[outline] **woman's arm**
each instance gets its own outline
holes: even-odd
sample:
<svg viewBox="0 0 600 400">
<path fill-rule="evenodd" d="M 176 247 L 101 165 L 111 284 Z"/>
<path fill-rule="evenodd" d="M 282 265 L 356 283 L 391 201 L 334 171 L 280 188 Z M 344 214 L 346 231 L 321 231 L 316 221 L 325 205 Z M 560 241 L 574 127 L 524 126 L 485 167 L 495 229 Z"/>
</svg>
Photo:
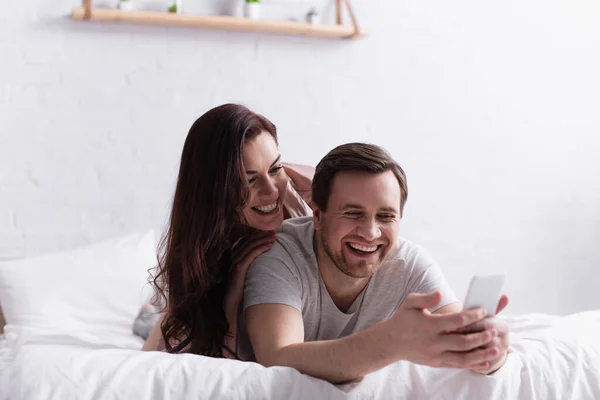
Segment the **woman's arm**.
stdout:
<svg viewBox="0 0 600 400">
<path fill-rule="evenodd" d="M 258 231 L 236 246 L 235 255 L 233 262 L 236 266 L 225 297 L 223 306 L 225 311 L 230 332 L 224 339 L 224 344 L 223 355 L 227 358 L 235 358 L 234 354 L 227 350 L 227 348 L 236 353 L 237 312 L 243 297 L 244 284 L 247 270 L 254 259 L 264 252 L 270 249 L 275 240 L 275 232 L 266 232 Z M 142 347 L 142 351 L 164 351 L 166 348 L 161 329 L 161 325 L 164 318 L 164 313 L 161 313 L 160 318 L 151 331 L 149 336 Z"/>
<path fill-rule="evenodd" d="M 164 316 L 164 314 L 161 314 L 159 319 L 152 329 L 148 338 L 143 344 L 142 351 L 164 351 L 166 348 L 162 335 L 161 326 Z"/>
<path fill-rule="evenodd" d="M 314 173 L 314 168 L 306 165 L 290 164 L 284 163 L 284 168 L 286 173 L 290 179 L 287 190 L 286 198 L 284 206 L 289 218 L 312 215 L 312 211 L 310 205 L 312 199 L 311 192 L 312 180 Z"/>
<path fill-rule="evenodd" d="M 260 231 L 256 231 L 248 237 L 236 243 L 233 249 L 234 256 L 232 261 L 235 266 L 232 276 L 230 279 L 223 306 L 229 327 L 229 333 L 225 336 L 223 354 L 225 358 L 236 358 L 232 352 L 237 352 L 236 340 L 238 311 L 243 298 L 244 285 L 247 271 L 253 261 L 261 254 L 269 250 L 275 241 L 275 231 L 266 232 Z"/>
</svg>

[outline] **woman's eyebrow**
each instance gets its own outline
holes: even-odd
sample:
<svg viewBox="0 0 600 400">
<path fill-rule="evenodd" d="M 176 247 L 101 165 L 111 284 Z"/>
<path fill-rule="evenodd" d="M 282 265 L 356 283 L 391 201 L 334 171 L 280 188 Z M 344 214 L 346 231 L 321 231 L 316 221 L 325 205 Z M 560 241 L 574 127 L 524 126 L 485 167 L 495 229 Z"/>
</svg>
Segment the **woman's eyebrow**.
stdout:
<svg viewBox="0 0 600 400">
<path fill-rule="evenodd" d="M 273 162 L 269 168 L 271 168 L 280 161 L 281 157 L 281 155 L 279 155 Z M 246 174 L 257 174 L 258 172 L 254 170 L 245 170 Z"/>
</svg>

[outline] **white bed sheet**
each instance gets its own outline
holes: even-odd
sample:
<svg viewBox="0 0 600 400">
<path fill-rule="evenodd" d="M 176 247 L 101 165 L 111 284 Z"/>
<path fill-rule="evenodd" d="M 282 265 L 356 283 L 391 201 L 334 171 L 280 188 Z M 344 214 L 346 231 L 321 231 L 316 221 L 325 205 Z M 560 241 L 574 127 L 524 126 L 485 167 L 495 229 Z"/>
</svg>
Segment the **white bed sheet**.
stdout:
<svg viewBox="0 0 600 400">
<path fill-rule="evenodd" d="M 398 362 L 367 376 L 359 382 L 336 386 L 284 367 L 266 368 L 254 363 L 214 359 L 192 355 L 173 355 L 157 352 L 140 352 L 141 341 L 134 337 L 101 337 L 88 334 L 68 335 L 7 326 L 4 341 L 0 343 L 0 399 L 78 399 L 311 399 L 453 399 L 600 399 L 600 310 L 563 317 L 538 314 L 505 318 L 511 328 L 512 353 L 504 367 L 493 376 L 482 376 L 463 370 L 429 368 L 405 362 Z"/>
</svg>

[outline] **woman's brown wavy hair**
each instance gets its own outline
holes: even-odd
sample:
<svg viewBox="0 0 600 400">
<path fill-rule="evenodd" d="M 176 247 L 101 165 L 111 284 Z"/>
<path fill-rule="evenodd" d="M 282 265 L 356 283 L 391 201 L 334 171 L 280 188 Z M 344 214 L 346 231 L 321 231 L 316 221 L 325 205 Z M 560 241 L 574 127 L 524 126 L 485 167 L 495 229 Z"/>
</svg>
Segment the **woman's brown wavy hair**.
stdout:
<svg viewBox="0 0 600 400">
<path fill-rule="evenodd" d="M 242 214 L 242 208 L 248 199 L 249 193 L 242 160 L 242 149 L 245 142 L 266 131 L 277 141 L 276 127 L 267 119 L 243 106 L 235 104 L 226 104 L 210 110 L 195 121 L 188 134 L 182 152 L 181 161 L 168 229 L 161 240 L 158 263 L 153 280 L 158 300 L 167 306 L 161 329 L 167 351 L 173 353 L 184 351 L 214 357 L 223 357 L 224 348 L 233 354 L 235 349 L 225 348 L 225 336 L 229 334 L 229 327 L 223 305 L 232 266 L 231 248 L 236 239 L 247 233 Z"/>
</svg>

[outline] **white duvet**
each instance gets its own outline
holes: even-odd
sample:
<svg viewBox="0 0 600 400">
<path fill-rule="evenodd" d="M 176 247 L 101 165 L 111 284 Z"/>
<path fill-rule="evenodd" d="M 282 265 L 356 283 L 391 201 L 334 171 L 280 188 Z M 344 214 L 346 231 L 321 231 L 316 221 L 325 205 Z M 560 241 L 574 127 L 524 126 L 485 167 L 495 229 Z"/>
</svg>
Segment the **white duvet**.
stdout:
<svg viewBox="0 0 600 400">
<path fill-rule="evenodd" d="M 140 352 L 141 341 L 133 337 L 102 337 L 87 334 L 69 335 L 20 329 L 8 325 L 5 339 L 0 345 L 0 399 L 78 399 L 311 399 L 528 399 L 600 399 L 600 310 L 563 317 L 556 317 L 538 314 L 505 318 L 511 328 L 512 352 L 503 368 L 492 376 L 482 376 L 463 370 L 429 368 L 405 362 L 398 362 L 367 376 L 360 382 L 335 386 L 285 367 L 265 368 L 257 364 L 188 355 L 173 355 L 156 352 Z"/>
</svg>

